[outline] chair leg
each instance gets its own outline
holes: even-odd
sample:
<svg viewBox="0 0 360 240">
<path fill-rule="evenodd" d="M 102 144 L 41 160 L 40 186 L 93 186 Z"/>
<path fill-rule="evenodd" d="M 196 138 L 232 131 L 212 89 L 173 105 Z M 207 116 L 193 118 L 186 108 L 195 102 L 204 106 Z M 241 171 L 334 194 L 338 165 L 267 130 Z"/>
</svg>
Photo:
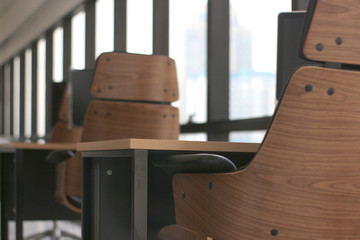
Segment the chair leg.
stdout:
<svg viewBox="0 0 360 240">
<path fill-rule="evenodd" d="M 36 234 L 35 234 L 25 238 L 25 240 L 40 240 L 46 237 L 52 236 L 53 230 L 49 230 L 44 232 Z"/>
<path fill-rule="evenodd" d="M 43 239 L 47 237 L 50 237 L 51 240 L 59 240 L 63 237 L 70 238 L 76 240 L 81 240 L 81 237 L 79 237 L 73 234 L 60 229 L 60 228 L 57 221 L 54 221 L 53 228 L 53 229 L 41 233 L 35 234 L 25 238 L 25 240 L 39 240 Z"/>
</svg>

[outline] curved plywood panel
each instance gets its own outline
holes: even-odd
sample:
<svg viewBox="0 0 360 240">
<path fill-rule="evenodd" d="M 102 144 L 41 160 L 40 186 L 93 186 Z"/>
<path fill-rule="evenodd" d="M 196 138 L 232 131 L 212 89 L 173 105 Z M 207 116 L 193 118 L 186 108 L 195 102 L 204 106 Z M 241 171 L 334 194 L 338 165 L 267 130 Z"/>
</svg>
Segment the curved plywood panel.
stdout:
<svg viewBox="0 0 360 240">
<path fill-rule="evenodd" d="M 351 64 L 360 65 L 360 33 L 359 29 L 360 23 L 360 6 L 357 0 L 318 0 L 312 2 L 316 3 L 310 26 L 308 30 L 303 49 L 303 53 L 306 58 L 317 61 L 328 62 Z"/>
<path fill-rule="evenodd" d="M 104 53 L 98 58 L 91 88 L 91 95 L 96 98 L 107 99 L 132 100 L 142 101 L 171 102 L 178 100 L 179 95 L 178 91 L 176 70 L 175 61 L 168 57 L 164 56 L 158 56 L 122 53 Z"/>
<path fill-rule="evenodd" d="M 69 128 L 69 123 L 67 122 L 57 122 L 54 127 L 51 139 L 51 142 L 55 142 L 72 143 L 76 143 L 80 141 L 82 132 L 82 128 Z"/>
<path fill-rule="evenodd" d="M 360 72 L 310 67 L 304 67 L 297 71 L 292 78 L 277 111 L 267 135 L 256 157 L 246 169 L 238 172 L 225 174 L 186 174 L 176 175 L 173 180 L 176 216 L 177 225 L 211 238 L 232 240 L 255 239 L 307 240 L 312 239 L 343 240 L 360 239 L 360 87 Z"/>
<path fill-rule="evenodd" d="M 83 142 L 129 138 L 162 139 L 177 139 L 179 134 L 179 130 L 178 109 L 169 105 L 122 102 L 100 101 L 93 101 L 88 107 L 83 128 L 82 142 Z"/>
<path fill-rule="evenodd" d="M 62 99 L 58 115 L 58 117 L 60 121 L 69 122 L 70 118 L 70 94 L 69 89 L 67 86 L 62 97 Z"/>
</svg>

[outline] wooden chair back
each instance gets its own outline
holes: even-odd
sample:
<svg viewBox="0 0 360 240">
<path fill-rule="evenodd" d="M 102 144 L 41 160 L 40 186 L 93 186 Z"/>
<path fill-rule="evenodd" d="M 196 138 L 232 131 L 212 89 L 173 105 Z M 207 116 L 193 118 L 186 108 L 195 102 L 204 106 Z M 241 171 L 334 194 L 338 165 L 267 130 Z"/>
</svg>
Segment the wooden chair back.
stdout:
<svg viewBox="0 0 360 240">
<path fill-rule="evenodd" d="M 88 106 L 84 122 L 81 140 L 83 142 L 109 140 L 125 138 L 168 139 L 177 139 L 180 131 L 178 109 L 170 105 L 169 103 L 178 99 L 178 93 L 175 63 L 172 59 L 162 56 L 153 56 L 119 53 L 105 53 L 100 55 L 97 61 L 91 88 L 91 93 L 94 97 L 102 99 L 93 101 Z M 80 209 L 76 207 L 67 200 L 65 196 L 70 196 L 81 197 L 81 172 L 82 166 L 80 153 L 76 153 L 75 157 L 67 161 L 66 166 L 64 203 L 73 210 L 80 211 Z"/>
<path fill-rule="evenodd" d="M 357 185 L 360 181 L 360 72 L 310 67 L 304 67 L 296 72 L 291 81 L 278 108 L 268 133 L 256 157 L 246 169 L 238 172 L 225 174 L 186 174 L 174 175 L 173 184 L 177 225 L 213 239 L 269 239 L 273 237 L 286 240 L 309 239 L 360 239 L 360 189 Z M 207 188 L 211 181 L 212 189 Z M 186 192 L 186 199 L 182 197 Z"/>
<path fill-rule="evenodd" d="M 68 122 L 64 122 L 60 121 L 56 123 L 53 129 L 52 137 L 51 138 L 51 142 L 73 143 L 81 142 L 80 141 L 82 132 L 82 128 L 69 128 L 69 124 Z"/>
<path fill-rule="evenodd" d="M 60 110 L 58 115 L 59 121 L 54 125 L 52 134 L 50 142 L 65 143 L 75 143 L 80 142 L 82 134 L 82 127 L 74 127 L 70 128 L 69 120 L 70 118 L 70 106 L 69 101 L 70 97 L 68 88 L 66 88 L 62 100 L 60 107 Z M 71 160 L 67 160 L 56 164 L 56 184 L 55 197 L 58 201 L 63 203 L 75 211 L 79 212 L 77 208 L 73 208 L 72 206 L 67 204 L 66 197 L 65 183 L 66 173 L 66 163 Z"/>
<path fill-rule="evenodd" d="M 68 122 L 70 121 L 70 92 L 68 87 L 66 87 L 64 93 L 62 97 L 62 99 L 59 111 L 58 116 L 59 121 Z"/>
<path fill-rule="evenodd" d="M 294 73 L 278 106 L 270 127 L 257 155 L 245 169 L 235 172 L 223 174 L 180 174 L 174 176 L 173 183 L 176 217 L 176 224 L 162 229 L 159 235 L 162 239 L 206 240 L 211 239 L 260 239 L 299 240 L 310 239 L 347 240 L 360 238 L 360 107 L 360 71 L 317 67 L 302 67 Z M 304 55 L 310 59 L 319 61 L 360 65 L 358 52 L 360 32 L 358 28 L 360 7 L 357 0 L 318 0 L 310 2 L 313 13 L 303 47 Z M 212 183 L 212 188 L 207 187 Z"/>
<path fill-rule="evenodd" d="M 357 65 L 360 65 L 360 59 L 359 55 L 360 49 L 360 32 L 358 27 L 360 24 L 360 10 L 358 1 L 354 0 L 346 0 L 342 1 L 336 0 L 311 0 L 308 13 L 307 32 L 303 48 L 304 56 L 312 60 L 324 62 L 330 62 Z"/>
<path fill-rule="evenodd" d="M 163 56 L 146 55 L 122 53 L 116 53 L 102 53 L 97 60 L 91 90 L 91 95 L 96 98 L 103 99 L 133 100 L 138 101 L 165 102 L 172 102 L 179 99 L 175 61 L 169 57 Z"/>
<path fill-rule="evenodd" d="M 179 134 L 179 128 L 178 109 L 170 105 L 142 103 L 119 102 L 105 101 L 93 101 L 88 108 L 84 125 L 84 131 L 81 140 L 83 142 L 109 140 L 123 138 L 135 138 L 168 139 L 177 139 Z"/>
</svg>

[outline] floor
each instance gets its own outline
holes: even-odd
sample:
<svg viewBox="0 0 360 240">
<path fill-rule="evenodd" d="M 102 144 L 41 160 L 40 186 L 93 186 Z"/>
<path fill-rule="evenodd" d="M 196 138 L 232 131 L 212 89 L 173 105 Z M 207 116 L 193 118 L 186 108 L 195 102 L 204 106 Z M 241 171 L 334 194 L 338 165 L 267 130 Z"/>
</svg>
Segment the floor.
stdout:
<svg viewBox="0 0 360 240">
<path fill-rule="evenodd" d="M 24 222 L 24 239 L 29 236 L 47 231 L 53 229 L 54 225 L 54 221 L 28 221 Z M 80 222 L 58 221 L 57 220 L 58 227 L 63 231 L 65 231 L 72 234 L 80 237 L 81 235 L 81 224 Z M 9 240 L 15 240 L 15 223 L 10 221 L 9 226 Z M 53 240 L 49 237 L 45 238 L 42 238 L 42 240 Z M 61 240 L 67 240 L 71 238 L 67 238 L 63 237 L 65 238 L 61 238 Z"/>
</svg>

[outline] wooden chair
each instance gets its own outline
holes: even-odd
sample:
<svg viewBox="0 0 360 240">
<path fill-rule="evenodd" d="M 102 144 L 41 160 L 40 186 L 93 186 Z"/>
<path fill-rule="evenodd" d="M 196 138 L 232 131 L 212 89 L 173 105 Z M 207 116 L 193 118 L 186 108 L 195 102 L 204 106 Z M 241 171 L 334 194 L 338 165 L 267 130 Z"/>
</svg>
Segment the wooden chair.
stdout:
<svg viewBox="0 0 360 240">
<path fill-rule="evenodd" d="M 360 3 L 355 0 L 319 0 L 311 1 L 308 13 L 309 20 L 303 45 L 304 56 L 316 61 L 352 64 L 352 70 L 336 69 L 321 67 L 302 67 L 294 73 L 278 106 L 269 129 L 258 153 L 251 163 L 244 169 L 226 173 L 208 173 L 178 174 L 173 177 L 173 191 L 175 203 L 176 224 L 163 228 L 159 234 L 160 239 L 227 240 L 260 239 L 308 240 L 313 239 L 341 240 L 360 239 L 360 74 L 358 70 L 360 63 L 360 32 L 358 28 L 360 21 Z"/>
<path fill-rule="evenodd" d="M 52 133 L 50 142 L 57 143 L 76 143 L 80 141 L 81 134 L 83 128 L 77 127 L 70 128 L 69 119 L 70 121 L 69 108 L 70 108 L 69 101 L 70 98 L 68 89 L 66 89 L 63 95 L 58 116 L 58 121 L 55 125 Z M 43 239 L 47 237 L 54 239 L 60 239 L 63 237 L 74 239 L 81 239 L 73 234 L 63 230 L 59 227 L 58 223 L 55 219 L 53 222 L 53 228 L 47 231 L 31 235 L 25 238 L 27 240 L 32 240 Z M 57 158 L 52 160 L 56 165 L 56 187 L 55 198 L 60 199 L 64 192 L 63 179 L 65 172 L 65 164 L 66 162 L 62 159 Z M 69 155 L 65 155 L 66 159 Z"/>
<path fill-rule="evenodd" d="M 97 60 L 93 80 L 90 91 L 92 96 L 99 99 L 91 102 L 88 106 L 84 122 L 81 140 L 82 142 L 130 138 L 171 139 L 177 139 L 179 134 L 179 126 L 178 109 L 169 104 L 178 99 L 178 92 L 176 70 L 174 60 L 164 56 L 155 56 L 120 53 L 103 53 Z M 76 152 L 75 157 L 66 161 L 64 181 L 64 191 L 60 199 L 66 206 L 75 211 L 81 212 L 81 154 Z"/>
</svg>

